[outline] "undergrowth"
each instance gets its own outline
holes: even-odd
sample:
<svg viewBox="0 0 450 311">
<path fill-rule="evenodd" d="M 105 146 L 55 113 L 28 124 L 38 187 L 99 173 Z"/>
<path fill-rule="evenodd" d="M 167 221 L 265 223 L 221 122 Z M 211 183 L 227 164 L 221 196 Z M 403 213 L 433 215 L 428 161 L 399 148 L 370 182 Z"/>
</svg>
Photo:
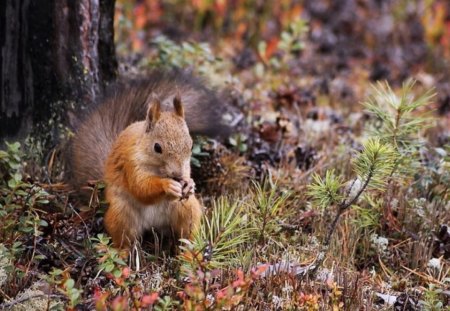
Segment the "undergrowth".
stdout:
<svg viewBox="0 0 450 311">
<path fill-rule="evenodd" d="M 433 259 L 430 241 L 434 230 L 438 230 L 437 223 L 423 221 L 416 233 L 422 235 L 412 241 L 407 221 L 416 217 L 434 217 L 444 222 L 448 208 L 448 189 L 442 189 L 442 183 L 449 179 L 447 149 L 437 149 L 430 161 L 424 162 L 423 156 L 430 148 L 421 134 L 432 125 L 432 119 L 415 115 L 432 99 L 430 91 L 414 98 L 412 82 L 406 82 L 398 95 L 385 84 L 374 85 L 373 93 L 364 105 L 371 117 L 360 138 L 361 145 L 346 154 L 351 161 L 351 173 L 333 165 L 323 173 L 315 173 L 308 179 L 307 196 L 299 198 L 295 187 L 279 182 L 270 174 L 261 182 L 253 182 L 246 192 L 237 192 L 214 199 L 203 220 L 199 230 L 192 240 L 181 240 L 179 251 L 171 258 L 154 256 L 138 247 L 133 260 L 111 247 L 109 238 L 100 233 L 83 246 L 88 248 L 82 252 L 85 260 L 94 264 L 95 281 L 79 279 L 70 265 L 60 265 L 44 272 L 34 273 L 49 259 L 37 243 L 48 241 L 45 230 L 49 225 L 48 213 L 59 205 L 53 194 L 43 185 L 28 179 L 19 143 L 7 144 L 7 149 L 0 152 L 1 192 L 0 211 L 2 218 L 0 257 L 3 307 L 21 305 L 34 297 L 17 302 L 12 298 L 38 284 L 47 283 L 47 292 L 39 291 L 36 297 L 53 300 L 52 309 L 75 309 L 91 297 L 91 308 L 117 310 L 151 308 L 161 310 L 180 308 L 188 310 L 232 309 L 241 305 L 251 305 L 259 309 L 269 305 L 287 309 L 347 308 L 360 305 L 362 299 L 372 299 L 384 289 L 374 286 L 368 293 L 356 287 L 362 276 L 366 282 L 380 283 L 394 282 L 396 290 L 422 286 L 416 303 L 427 310 L 444 310 L 443 292 L 450 282 L 450 269 L 445 258 L 438 254 Z M 300 215 L 308 213 L 316 219 L 307 233 L 302 225 L 291 224 Z M 339 263 L 347 256 L 356 256 L 346 263 L 347 270 L 353 265 L 362 272 L 348 272 Z M 407 259 L 408 251 L 423 247 L 422 258 Z M 442 214 L 430 215 L 430 208 L 440 209 Z M 341 253 L 341 247 L 351 247 L 350 253 Z M 323 285 L 316 287 L 310 281 L 315 278 Z M 299 202 L 311 211 L 299 209 Z M 401 270 L 411 273 L 410 277 L 405 277 Z M 370 269 L 371 274 L 364 274 L 365 269 Z M 350 284 L 356 288 L 350 294 Z M 430 194 L 438 186 L 441 190 Z"/>
<path fill-rule="evenodd" d="M 194 72 L 219 87 L 227 87 L 231 94 L 230 102 L 238 111 L 238 122 L 230 118 L 238 132 L 222 142 L 211 139 L 198 139 L 194 147 L 192 163 L 206 210 L 199 230 L 191 240 L 176 241 L 153 232 L 128 255 L 113 248 L 102 227 L 103 203 L 102 184 L 93 187 L 89 205 L 82 201 L 62 183 L 43 178 L 36 172 L 43 171 L 46 176 L 60 176 L 49 172 L 57 160 L 52 158 L 41 171 L 33 169 L 32 156 L 25 154 L 20 143 L 6 143 L 6 149 L 0 152 L 0 309 L 103 310 L 338 310 L 449 310 L 450 263 L 450 151 L 443 121 L 433 117 L 436 97 L 424 78 L 417 82 L 411 79 L 396 87 L 387 82 L 368 85 L 367 77 L 351 90 L 345 87 L 361 77 L 349 72 L 351 83 L 323 74 L 323 80 L 311 79 L 308 71 L 315 72 L 300 55 L 313 56 L 309 39 L 310 31 L 317 35 L 317 25 L 293 14 L 279 21 L 279 39 L 262 35 L 263 24 L 241 26 L 259 30 L 252 39 L 255 48 L 252 54 L 231 58 L 227 49 L 219 56 L 209 44 L 191 41 L 179 43 L 161 34 L 151 41 L 151 50 L 138 64 L 139 70 L 155 66 L 183 68 Z M 197 27 L 213 13 L 222 17 L 213 28 L 226 26 L 226 15 L 213 11 L 214 4 L 208 2 L 195 22 Z M 274 3 L 260 8 L 267 14 L 270 9 L 281 9 Z M 248 22 L 249 16 L 230 16 L 231 20 Z M 324 56 L 322 65 L 328 75 L 328 58 Z M 241 70 L 230 70 L 238 62 Z"/>
</svg>

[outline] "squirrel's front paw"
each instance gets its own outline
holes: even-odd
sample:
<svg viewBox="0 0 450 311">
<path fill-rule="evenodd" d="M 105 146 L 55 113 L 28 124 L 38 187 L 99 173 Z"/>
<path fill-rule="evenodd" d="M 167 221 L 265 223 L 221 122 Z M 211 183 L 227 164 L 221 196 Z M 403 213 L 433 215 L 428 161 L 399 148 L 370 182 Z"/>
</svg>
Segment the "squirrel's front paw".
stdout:
<svg viewBox="0 0 450 311">
<path fill-rule="evenodd" d="M 171 179 L 164 179 L 163 184 L 164 189 L 165 193 L 169 196 L 169 198 L 173 200 L 182 198 L 183 194 L 183 189 L 181 183 L 175 180 Z"/>
<path fill-rule="evenodd" d="M 195 192 L 195 183 L 192 178 L 187 179 L 189 180 L 183 181 L 182 190 L 182 198 L 186 199 L 187 198 Z"/>
</svg>

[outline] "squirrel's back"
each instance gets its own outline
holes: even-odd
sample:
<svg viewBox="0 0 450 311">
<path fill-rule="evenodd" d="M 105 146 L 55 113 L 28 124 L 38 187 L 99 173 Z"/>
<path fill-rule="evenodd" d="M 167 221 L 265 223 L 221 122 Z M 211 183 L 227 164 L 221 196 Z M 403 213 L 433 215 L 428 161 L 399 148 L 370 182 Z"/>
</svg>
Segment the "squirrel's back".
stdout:
<svg viewBox="0 0 450 311">
<path fill-rule="evenodd" d="M 77 129 L 69 148 L 69 168 L 70 182 L 77 187 L 84 185 L 89 180 L 97 180 L 102 179 L 105 161 L 115 140 L 124 129 L 131 124 L 145 119 L 149 96 L 154 93 L 161 101 L 163 109 L 169 109 L 176 95 L 180 95 L 185 111 L 185 117 L 190 133 L 194 135 L 202 135 L 215 136 L 223 134 L 229 130 L 223 122 L 222 116 L 225 109 L 214 92 L 204 86 L 200 80 L 186 73 L 177 71 L 154 71 L 143 78 L 118 82 L 110 86 L 104 98 L 100 104 L 88 113 Z"/>
</svg>

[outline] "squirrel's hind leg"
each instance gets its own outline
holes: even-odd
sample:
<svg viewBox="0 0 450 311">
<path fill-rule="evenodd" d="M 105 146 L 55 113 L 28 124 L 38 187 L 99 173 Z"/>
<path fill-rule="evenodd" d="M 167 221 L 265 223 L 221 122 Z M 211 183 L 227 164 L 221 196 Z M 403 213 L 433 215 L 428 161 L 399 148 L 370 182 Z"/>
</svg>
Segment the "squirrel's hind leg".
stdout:
<svg viewBox="0 0 450 311">
<path fill-rule="evenodd" d="M 122 249 L 129 249 L 133 244 L 137 238 L 139 238 L 142 232 L 138 232 L 140 227 L 138 223 L 134 223 L 136 218 L 132 216 L 133 210 L 130 206 L 127 206 L 127 203 L 116 199 L 110 201 L 110 205 L 107 210 L 105 214 L 104 220 L 104 224 L 107 232 L 111 236 L 114 247 Z"/>
<path fill-rule="evenodd" d="M 203 212 L 203 208 L 199 202 L 193 194 L 186 200 L 176 202 L 176 206 L 173 207 L 173 213 L 171 213 L 171 217 L 170 221 L 171 228 L 177 237 L 182 238 L 191 238 L 200 225 L 201 219 Z"/>
</svg>

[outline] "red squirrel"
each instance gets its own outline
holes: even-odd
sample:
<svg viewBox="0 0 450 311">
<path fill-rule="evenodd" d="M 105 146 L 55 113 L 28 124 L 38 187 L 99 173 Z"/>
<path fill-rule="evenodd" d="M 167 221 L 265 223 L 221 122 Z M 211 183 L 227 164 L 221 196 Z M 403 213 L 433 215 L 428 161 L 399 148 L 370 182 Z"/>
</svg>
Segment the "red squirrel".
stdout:
<svg viewBox="0 0 450 311">
<path fill-rule="evenodd" d="M 195 185 L 190 176 L 190 161 L 192 146 L 191 134 L 223 134 L 229 130 L 222 120 L 223 108 L 214 93 L 203 85 L 199 80 L 185 73 L 157 71 L 142 79 L 114 85 L 112 93 L 96 109 L 89 113 L 76 132 L 69 151 L 72 185 L 80 187 L 90 180 L 104 180 L 106 184 L 106 198 L 109 204 L 104 220 L 105 228 L 112 238 L 114 247 L 129 248 L 135 240 L 140 238 L 145 230 L 153 228 L 163 231 L 171 231 L 181 238 L 188 238 L 199 226 L 203 208 L 193 193 Z"/>
</svg>

